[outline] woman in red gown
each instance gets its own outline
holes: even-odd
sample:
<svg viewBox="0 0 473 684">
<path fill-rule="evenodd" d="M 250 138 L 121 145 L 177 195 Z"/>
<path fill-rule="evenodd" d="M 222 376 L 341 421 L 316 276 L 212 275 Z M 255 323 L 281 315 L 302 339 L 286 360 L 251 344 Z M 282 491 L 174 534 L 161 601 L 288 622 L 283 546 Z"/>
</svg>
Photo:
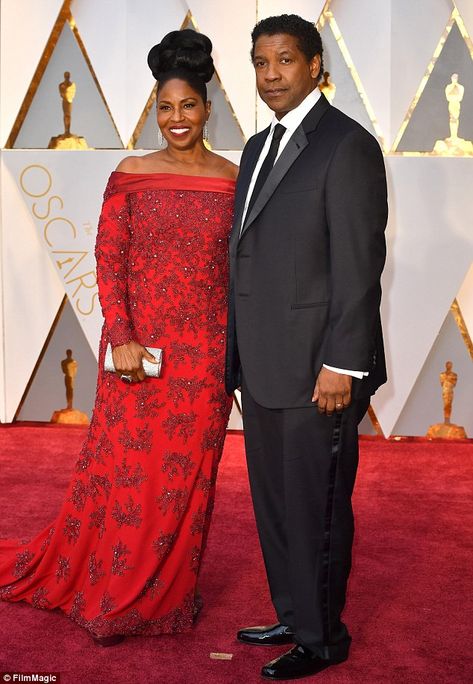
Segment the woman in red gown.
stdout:
<svg viewBox="0 0 473 684">
<path fill-rule="evenodd" d="M 213 504 L 216 476 L 231 405 L 223 386 L 228 268 L 227 241 L 231 226 L 236 166 L 204 148 L 203 129 L 210 112 L 205 84 L 213 74 L 210 39 L 191 31 L 169 33 L 147 58 L 159 85 L 157 97 L 158 122 L 168 148 L 142 157 L 128 157 L 111 175 L 104 196 L 96 246 L 99 293 L 105 321 L 100 346 L 96 401 L 90 428 L 60 514 L 50 526 L 30 542 L 0 541 L 0 599 L 27 602 L 40 609 L 58 608 L 90 632 L 99 645 L 113 645 L 128 635 L 174 633 L 190 628 L 199 607 L 197 581 Z M 164 349 L 161 378 L 146 378 L 141 365 L 146 346 Z M 111 342 L 116 374 L 103 371 L 105 348 Z M 130 385 L 121 381 L 121 374 L 133 377 Z"/>
</svg>

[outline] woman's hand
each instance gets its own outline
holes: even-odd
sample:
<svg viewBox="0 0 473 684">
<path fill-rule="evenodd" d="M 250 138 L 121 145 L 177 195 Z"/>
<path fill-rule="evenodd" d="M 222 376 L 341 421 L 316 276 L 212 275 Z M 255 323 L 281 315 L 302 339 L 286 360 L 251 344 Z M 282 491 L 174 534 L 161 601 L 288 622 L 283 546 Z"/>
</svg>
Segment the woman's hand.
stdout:
<svg viewBox="0 0 473 684">
<path fill-rule="evenodd" d="M 145 347 L 135 341 L 131 341 L 125 344 L 120 345 L 112 349 L 112 354 L 114 365 L 116 372 L 119 377 L 123 375 L 131 377 L 132 381 L 138 382 L 142 381 L 146 377 L 143 369 L 142 360 L 144 358 L 153 363 L 157 363 L 155 357 L 147 351 Z"/>
</svg>

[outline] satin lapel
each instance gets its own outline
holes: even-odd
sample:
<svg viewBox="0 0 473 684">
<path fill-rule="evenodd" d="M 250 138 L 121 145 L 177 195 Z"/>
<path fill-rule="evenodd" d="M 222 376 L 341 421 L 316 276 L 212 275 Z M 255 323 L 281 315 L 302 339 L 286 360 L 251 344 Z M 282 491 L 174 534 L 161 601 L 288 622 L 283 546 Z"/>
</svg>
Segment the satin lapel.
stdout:
<svg viewBox="0 0 473 684">
<path fill-rule="evenodd" d="M 308 141 L 301 124 L 296 130 L 281 154 L 270 173 L 256 200 L 250 213 L 246 218 L 244 227 L 241 233 L 241 237 L 243 236 L 262 210 L 287 172 L 308 144 Z"/>
<path fill-rule="evenodd" d="M 235 201 L 235 207 L 232 231 L 230 242 L 230 251 L 236 246 L 240 234 L 242 217 L 246 199 L 253 172 L 266 139 L 269 128 L 261 132 L 251 149 L 248 153 L 248 157 L 245 161 L 244 167 L 241 167 L 237 182 L 237 187 Z"/>
<path fill-rule="evenodd" d="M 240 235 L 240 240 L 260 213 L 269 200 L 279 184 L 288 171 L 308 144 L 308 140 L 306 134 L 314 130 L 317 126 L 321 118 L 330 107 L 326 98 L 322 94 L 318 101 L 310 111 L 296 130 L 279 157 L 260 192 L 258 197 L 249 215 L 246 216 L 244 225 Z"/>
</svg>

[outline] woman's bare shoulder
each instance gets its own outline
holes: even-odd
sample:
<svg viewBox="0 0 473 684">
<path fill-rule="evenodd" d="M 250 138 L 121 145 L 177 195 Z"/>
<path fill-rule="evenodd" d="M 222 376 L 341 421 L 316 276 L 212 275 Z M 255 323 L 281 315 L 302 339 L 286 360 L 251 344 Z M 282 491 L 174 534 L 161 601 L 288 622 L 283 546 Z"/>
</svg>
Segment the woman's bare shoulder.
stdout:
<svg viewBox="0 0 473 684">
<path fill-rule="evenodd" d="M 135 156 L 126 157 L 120 161 L 115 170 L 121 172 L 136 172 L 139 167 L 140 163 L 140 158 Z"/>
<path fill-rule="evenodd" d="M 227 165 L 230 175 L 230 177 L 234 180 L 236 180 L 239 172 L 239 167 L 231 161 L 227 160 Z"/>
<path fill-rule="evenodd" d="M 235 164 L 229 160 L 219 155 L 215 154 L 216 159 L 215 162 L 216 170 L 218 171 L 218 175 L 222 175 L 224 177 L 232 180 L 236 180 L 239 171 L 239 167 Z"/>
<path fill-rule="evenodd" d="M 144 173 L 148 172 L 159 163 L 158 152 L 154 152 L 152 153 L 140 156 L 128 156 L 121 160 L 116 169 L 116 171 L 127 173 Z"/>
</svg>

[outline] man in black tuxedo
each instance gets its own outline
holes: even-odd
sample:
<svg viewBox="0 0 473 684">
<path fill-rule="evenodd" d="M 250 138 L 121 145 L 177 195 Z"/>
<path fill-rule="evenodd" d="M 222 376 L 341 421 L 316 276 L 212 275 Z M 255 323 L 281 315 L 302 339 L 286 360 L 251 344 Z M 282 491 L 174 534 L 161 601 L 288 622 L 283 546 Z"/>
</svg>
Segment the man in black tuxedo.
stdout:
<svg viewBox="0 0 473 684">
<path fill-rule="evenodd" d="M 252 31 L 252 55 L 259 95 L 275 113 L 271 126 L 250 139 L 243 152 L 237 188 L 234 225 L 230 243 L 231 268 L 226 377 L 227 392 L 241 386 L 246 450 L 255 515 L 278 624 L 239 630 L 238 639 L 249 644 L 294 644 L 291 650 L 263 667 L 262 676 L 272 679 L 288 679 L 314 674 L 347 658 L 351 639 L 341 619 L 351 561 L 353 518 L 351 500 L 358 460 L 358 425 L 374 392 L 386 379 L 379 309 L 381 296 L 380 279 L 385 259 L 384 231 L 387 217 L 386 181 L 382 154 L 376 140 L 357 123 L 330 105 L 317 87 L 322 68 L 322 43 L 315 26 L 293 14 L 261 20 Z"/>
</svg>

